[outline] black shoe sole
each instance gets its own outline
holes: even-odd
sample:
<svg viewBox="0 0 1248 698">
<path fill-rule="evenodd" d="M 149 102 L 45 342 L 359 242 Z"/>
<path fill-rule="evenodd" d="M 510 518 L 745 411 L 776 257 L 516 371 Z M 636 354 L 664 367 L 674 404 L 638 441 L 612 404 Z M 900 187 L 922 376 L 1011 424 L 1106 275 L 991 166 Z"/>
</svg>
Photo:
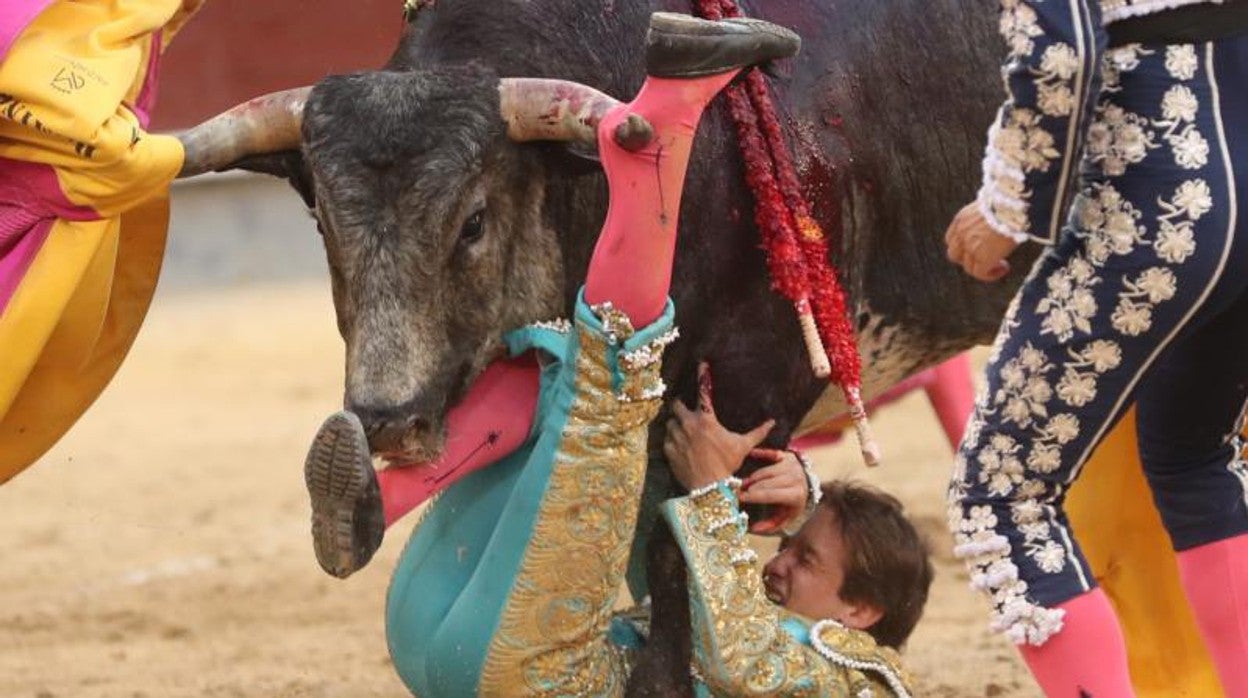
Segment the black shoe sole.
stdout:
<svg viewBox="0 0 1248 698">
<path fill-rule="evenodd" d="M 327 419 L 319 429 L 305 461 L 305 480 L 312 508 L 312 535 L 317 561 L 327 573 L 338 578 L 345 578 L 367 564 L 379 546 L 384 533 L 384 517 L 381 510 L 380 494 L 368 444 L 361 424 L 356 416 L 348 412 L 338 412 Z"/>
<path fill-rule="evenodd" d="M 655 12 L 651 17 L 646 49 L 647 74 L 657 77 L 693 78 L 754 66 L 768 70 L 772 61 L 790 57 L 800 52 L 801 40 L 796 33 L 767 21 L 751 18 L 734 18 L 712 21 L 675 13 Z"/>
</svg>

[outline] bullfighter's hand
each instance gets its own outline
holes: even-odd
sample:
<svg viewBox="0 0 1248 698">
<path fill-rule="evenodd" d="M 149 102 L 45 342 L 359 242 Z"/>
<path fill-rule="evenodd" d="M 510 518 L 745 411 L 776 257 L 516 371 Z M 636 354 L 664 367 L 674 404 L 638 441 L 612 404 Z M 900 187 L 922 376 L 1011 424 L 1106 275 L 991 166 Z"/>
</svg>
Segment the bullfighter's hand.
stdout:
<svg viewBox="0 0 1248 698">
<path fill-rule="evenodd" d="M 1010 266 L 1006 259 L 1019 245 L 1017 241 L 999 233 L 988 224 L 976 203 L 972 202 L 959 211 L 948 228 L 945 237 L 948 259 L 961 267 L 974 278 L 987 282 L 998 281 L 1009 273 Z"/>
<path fill-rule="evenodd" d="M 745 433 L 737 433 L 729 430 L 720 423 L 711 404 L 711 391 L 708 368 L 702 363 L 699 367 L 699 410 L 690 410 L 677 400 L 673 405 L 673 416 L 668 420 L 664 451 L 675 477 L 687 489 L 696 489 L 729 477 L 739 469 L 750 452 L 764 440 L 775 425 L 774 420 L 769 420 Z"/>
<path fill-rule="evenodd" d="M 769 534 L 781 530 L 793 519 L 804 513 L 808 496 L 807 478 L 801 464 L 792 452 L 758 448 L 749 453 L 753 458 L 772 463 L 757 470 L 744 480 L 739 498 L 742 503 L 772 505 L 775 513 L 768 518 L 751 524 L 750 531 L 759 534 Z"/>
</svg>

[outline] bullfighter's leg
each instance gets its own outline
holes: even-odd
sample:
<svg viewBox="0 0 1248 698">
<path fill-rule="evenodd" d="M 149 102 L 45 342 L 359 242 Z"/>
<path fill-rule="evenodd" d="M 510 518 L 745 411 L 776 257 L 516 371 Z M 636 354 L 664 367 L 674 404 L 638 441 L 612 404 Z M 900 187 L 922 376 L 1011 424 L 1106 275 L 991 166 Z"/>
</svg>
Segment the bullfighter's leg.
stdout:
<svg viewBox="0 0 1248 698">
<path fill-rule="evenodd" d="M 446 447 L 438 460 L 426 465 L 391 466 L 375 472 L 363 429 L 356 415 L 341 411 L 323 422 L 305 463 L 305 477 L 312 508 L 312 534 L 316 558 L 324 571 L 343 579 L 367 564 L 380 545 L 388 526 L 463 476 L 492 463 L 517 449 L 532 433 L 540 373 L 532 354 L 494 361 L 472 385 L 464 399 L 448 412 Z"/>
<path fill-rule="evenodd" d="M 703 110 L 713 97 L 746 66 L 785 57 L 800 43 L 795 35 L 772 24 L 743 18 L 712 23 L 662 12 L 653 18 L 647 56 L 648 77 L 636 99 L 610 113 L 600 125 L 599 151 L 613 194 L 604 229 L 590 263 L 584 297 L 593 306 L 608 300 L 640 326 L 654 322 L 663 311 L 670 282 L 681 193 L 694 133 Z M 342 414 L 327 420 L 316 440 L 326 445 L 310 453 L 304 470 L 312 503 L 314 548 L 323 570 L 342 578 L 365 566 L 381 543 L 384 528 L 463 477 L 506 456 L 531 437 L 540 373 L 532 357 L 520 357 L 491 365 L 448 416 L 446 451 L 435 464 L 389 468 L 375 473 L 368 459 L 336 451 L 333 444 L 354 442 L 354 423 Z M 655 129 L 653 138 L 643 149 L 630 151 L 616 143 L 612 135 L 616 126 L 631 114 L 643 115 Z"/>
<path fill-rule="evenodd" d="M 658 411 L 664 393 L 660 373 L 662 347 L 671 339 L 672 305 L 664 301 L 661 314 L 636 333 L 619 297 L 633 282 L 620 276 L 615 283 L 594 279 L 602 295 L 592 301 L 587 289 L 578 305 L 575 325 L 559 345 L 544 344 L 551 361 L 544 372 L 534 440 L 499 463 L 471 474 L 441 497 L 413 537 L 396 570 L 387 603 L 387 638 L 395 665 L 410 690 L 419 695 L 620 695 L 628 672 L 629 656 L 608 637 L 608 626 L 627 563 L 647 457 L 648 425 Z M 638 197 L 639 206 L 614 206 L 614 239 L 594 252 L 631 266 L 670 265 L 677 210 L 661 208 L 678 200 L 700 110 L 730 77 L 716 74 L 687 81 L 649 79 L 638 99 L 604 121 L 600 144 L 614 203 L 625 204 Z M 618 147 L 607 134 L 623 112 L 641 109 L 654 128 L 654 142 L 640 153 Z M 665 296 L 671 269 L 665 269 L 654 289 Z M 660 238 L 661 245 L 633 245 L 633 237 Z M 620 254 L 658 255 L 644 261 Z M 795 37 L 787 46 L 790 54 L 796 49 Z"/>
<path fill-rule="evenodd" d="M 1241 287 L 1239 295 L 1217 318 L 1198 331 L 1159 366 L 1159 376 L 1144 386 L 1139 405 L 1140 451 L 1163 520 L 1177 552 L 1181 579 L 1198 625 L 1228 696 L 1248 696 L 1248 507 L 1248 464 L 1244 448 L 1245 422 L 1248 418 L 1248 291 Z M 1230 163 L 1228 168 L 1236 205 L 1240 208 L 1236 244 L 1240 253 L 1229 262 L 1242 279 L 1247 218 L 1242 209 L 1248 198 L 1248 94 L 1240 87 L 1248 78 L 1248 37 L 1214 43 L 1205 50 L 1206 67 L 1222 86 L 1219 99 Z"/>
<path fill-rule="evenodd" d="M 592 305 L 609 300 L 641 327 L 661 315 L 670 285 L 682 188 L 698 122 L 707 104 L 747 65 L 785 57 L 800 42 L 793 33 L 762 21 L 743 19 L 712 23 L 682 15 L 659 13 L 652 19 L 647 48 L 647 79 L 635 100 L 609 114 L 599 126 L 599 151 L 612 193 L 606 220 L 589 266 L 584 298 Z M 631 114 L 641 115 L 656 127 L 655 138 L 641 151 L 625 150 L 610 137 L 616 127 Z M 727 38 L 752 35 L 760 38 L 752 44 L 723 41 Z"/>
<path fill-rule="evenodd" d="M 1248 73 L 1243 63 L 1232 65 L 1225 54 L 1248 49 L 1248 41 L 1237 40 L 1154 51 L 1129 47 L 1111 51 L 1106 59 L 1122 88 L 1104 92 L 1092 130 L 1111 135 L 1124 128 L 1141 132 L 1138 148 L 1102 142 L 1090 145 L 1080 194 L 1064 238 L 1037 262 L 1004 322 L 987 369 L 988 384 L 962 443 L 950 492 L 950 520 L 957 542 L 956 551 L 971 567 L 973 585 L 992 595 L 995 625 L 1017 643 L 1041 685 L 1049 695 L 1131 695 L 1122 636 L 1106 597 L 1099 590 L 1070 530 L 1061 504 L 1091 452 L 1138 393 L 1160 377 L 1159 359 L 1183 348 L 1243 296 L 1246 279 L 1234 271 L 1248 266 L 1248 225 L 1237 215 L 1236 200 L 1245 196 L 1244 179 L 1234 166 L 1245 161 L 1241 141 L 1248 109 L 1238 91 L 1219 87 L 1243 82 Z M 1243 505 L 1213 514 L 1227 536 L 1248 530 Z M 1219 433 L 1230 431 L 1232 415 L 1223 415 Z M 1201 384 L 1193 393 L 1203 395 L 1214 386 Z M 1243 365 L 1244 355 L 1220 358 Z M 1235 477 L 1221 480 L 1239 487 Z"/>
<path fill-rule="evenodd" d="M 1161 516 L 1176 551 L 1181 580 L 1198 624 L 1228 696 L 1248 696 L 1248 558 L 1248 471 L 1242 435 L 1248 400 L 1248 293 L 1228 310 L 1169 351 L 1142 386 L 1138 398 L 1137 423 L 1141 460 Z"/>
</svg>

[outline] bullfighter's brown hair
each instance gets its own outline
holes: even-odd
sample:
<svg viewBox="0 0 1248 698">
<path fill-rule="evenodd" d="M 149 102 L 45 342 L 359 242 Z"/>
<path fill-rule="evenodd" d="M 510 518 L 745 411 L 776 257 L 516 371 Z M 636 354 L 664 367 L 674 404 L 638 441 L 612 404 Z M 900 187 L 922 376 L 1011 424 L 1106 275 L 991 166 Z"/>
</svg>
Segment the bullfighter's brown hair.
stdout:
<svg viewBox="0 0 1248 698">
<path fill-rule="evenodd" d="M 845 544 L 844 578 L 840 593 L 842 599 L 851 603 L 867 603 L 880 610 L 884 615 L 866 631 L 882 645 L 898 648 L 906 641 L 921 617 L 933 578 L 929 547 L 904 512 L 902 504 L 894 497 L 875 488 L 855 482 L 835 481 L 822 484 L 823 497 L 820 505 L 831 509 Z"/>
</svg>

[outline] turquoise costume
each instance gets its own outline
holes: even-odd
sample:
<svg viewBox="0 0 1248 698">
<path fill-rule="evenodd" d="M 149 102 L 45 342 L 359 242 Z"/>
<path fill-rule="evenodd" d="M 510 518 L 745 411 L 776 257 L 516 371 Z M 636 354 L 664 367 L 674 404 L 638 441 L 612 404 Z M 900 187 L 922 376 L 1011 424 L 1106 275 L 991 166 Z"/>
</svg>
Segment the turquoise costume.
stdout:
<svg viewBox="0 0 1248 698">
<path fill-rule="evenodd" d="M 672 303 L 658 321 L 636 333 L 625 316 L 607 305 L 591 308 L 581 299 L 573 323 L 543 323 L 508 334 L 505 341 L 513 355 L 536 349 L 544 359 L 540 398 L 532 435 L 518 451 L 453 485 L 430 508 L 398 562 L 387 601 L 387 639 L 396 668 L 407 687 L 419 696 L 516 695 L 622 695 L 635 653 L 645 636 L 614 613 L 637 518 L 646 461 L 648 426 L 660 408 L 664 387 L 659 374 L 663 347 L 675 338 Z M 813 625 L 784 613 L 765 599 L 734 492 L 724 487 L 696 497 L 680 497 L 663 504 L 663 515 L 673 528 L 690 569 L 695 685 L 701 695 L 869 695 L 907 693 L 894 651 L 877 647 L 868 635 L 825 621 Z"/>
</svg>

